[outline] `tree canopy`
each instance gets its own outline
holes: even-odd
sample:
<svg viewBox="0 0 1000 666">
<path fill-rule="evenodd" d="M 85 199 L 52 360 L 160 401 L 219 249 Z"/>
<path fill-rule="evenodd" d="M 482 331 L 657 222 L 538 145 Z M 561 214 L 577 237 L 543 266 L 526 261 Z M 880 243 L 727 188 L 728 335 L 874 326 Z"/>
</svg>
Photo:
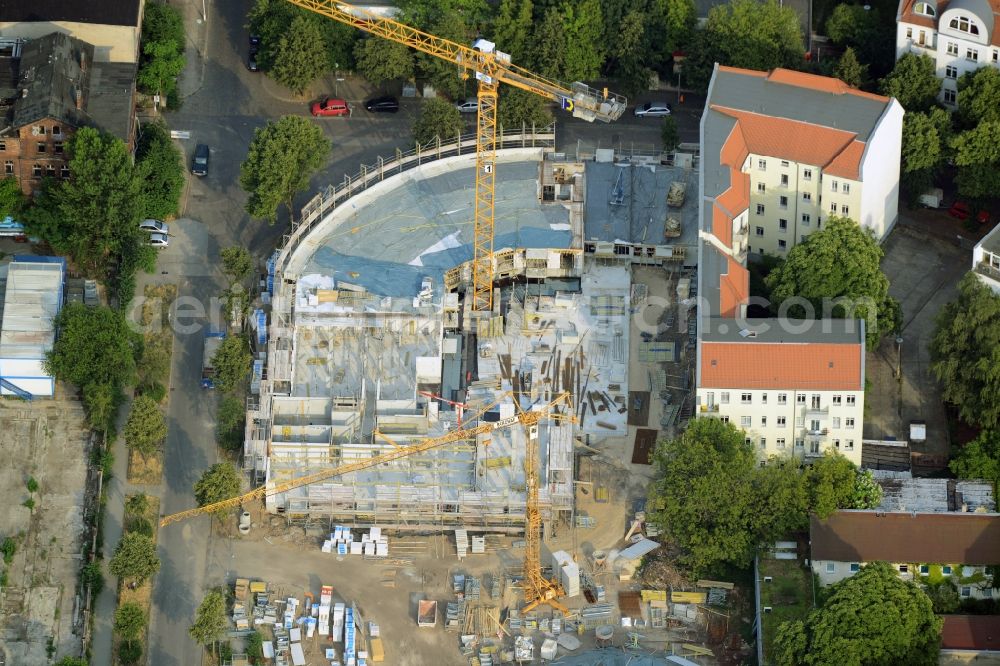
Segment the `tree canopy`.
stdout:
<svg viewBox="0 0 1000 666">
<path fill-rule="evenodd" d="M 374 85 L 379 86 L 390 81 L 412 78 L 414 71 L 414 60 L 413 55 L 407 46 L 376 37 L 368 37 L 357 42 L 354 49 L 358 72 Z"/>
<path fill-rule="evenodd" d="M 866 564 L 858 573 L 831 586 L 828 597 L 821 607 L 811 612 L 805 621 L 789 621 L 780 625 L 774 640 L 776 666 L 816 666 L 830 664 L 857 666 L 872 664 L 905 664 L 909 666 L 937 665 L 942 620 L 934 615 L 931 601 L 924 592 L 911 581 L 904 581 L 892 567 L 883 561 Z"/>
<path fill-rule="evenodd" d="M 838 61 L 834 72 L 836 77 L 848 85 L 854 88 L 860 88 L 866 79 L 868 66 L 860 63 L 853 48 L 848 46 Z"/>
<path fill-rule="evenodd" d="M 287 31 L 282 34 L 274 51 L 274 60 L 271 70 L 274 79 L 295 93 L 301 95 L 315 79 L 328 70 L 328 62 L 321 30 L 318 23 L 306 16 L 298 15 L 292 21 Z"/>
<path fill-rule="evenodd" d="M 223 249 L 220 253 L 224 272 L 232 283 L 239 283 L 247 279 L 253 273 L 253 259 L 248 250 L 241 246 L 232 246 Z"/>
<path fill-rule="evenodd" d="M 331 147 L 321 128 L 304 117 L 285 116 L 276 122 L 270 122 L 263 127 L 256 129 L 250 144 L 247 157 L 241 165 L 240 185 L 249 195 L 245 208 L 251 216 L 266 219 L 272 224 L 276 221 L 278 205 L 285 204 L 291 217 L 294 195 L 308 186 L 310 178 L 326 161 Z"/>
<path fill-rule="evenodd" d="M 896 98 L 906 111 L 929 111 L 935 104 L 941 85 L 936 76 L 936 66 L 933 59 L 926 55 L 917 55 L 907 52 L 898 61 L 890 73 L 882 79 L 880 87 L 882 94 Z"/>
<path fill-rule="evenodd" d="M 266 71 L 271 70 L 275 65 L 282 37 L 287 37 L 295 18 L 303 18 L 309 21 L 319 33 L 319 50 L 323 53 L 324 71 L 331 71 L 337 68 L 350 69 L 354 66 L 353 55 L 354 42 L 360 37 L 360 32 L 352 27 L 331 20 L 282 0 L 256 0 L 248 15 L 248 28 L 252 34 L 260 37 L 261 42 L 257 56 L 257 61 L 260 68 Z M 315 34 L 311 28 L 310 33 Z"/>
<path fill-rule="evenodd" d="M 131 579 L 140 584 L 156 573 L 160 567 L 160 562 L 157 556 L 155 543 L 149 536 L 132 532 L 125 532 L 122 537 L 116 550 L 108 565 L 109 571 L 120 579 Z"/>
<path fill-rule="evenodd" d="M 185 45 L 185 35 L 182 17 L 176 8 L 160 2 L 147 2 L 144 9 L 141 40 L 142 50 L 136 80 L 138 88 L 148 94 L 172 94 L 176 88 L 176 77 L 182 72 L 185 65 L 184 51 Z"/>
<path fill-rule="evenodd" d="M 242 335 L 235 335 L 224 338 L 212 359 L 212 366 L 215 370 L 214 383 L 217 388 L 225 392 L 231 392 L 240 387 L 249 375 L 251 370 L 252 354 L 249 349 L 248 339 Z"/>
<path fill-rule="evenodd" d="M 117 608 L 114 619 L 114 631 L 122 640 L 131 641 L 137 639 L 145 628 L 146 624 L 146 618 L 145 613 L 141 607 L 134 602 L 126 602 Z"/>
<path fill-rule="evenodd" d="M 533 0 L 500 0 L 497 15 L 493 23 L 492 39 L 497 45 L 499 50 L 511 55 L 512 61 L 516 63 L 525 63 L 530 51 L 531 34 L 533 26 Z"/>
<path fill-rule="evenodd" d="M 901 179 L 904 186 L 911 194 L 919 195 L 933 184 L 933 178 L 944 165 L 948 155 L 951 132 L 951 118 L 949 113 L 942 108 L 936 107 L 927 112 L 907 112 L 904 116 L 901 155 Z"/>
<path fill-rule="evenodd" d="M 507 130 L 520 130 L 522 125 L 530 129 L 533 125 L 539 129 L 547 126 L 553 122 L 553 118 L 545 100 L 535 94 L 508 86 L 501 90 L 498 108 L 498 121 L 500 126 Z"/>
<path fill-rule="evenodd" d="M 881 76 L 891 70 L 895 60 L 895 14 L 893 10 L 888 21 L 882 20 L 883 15 L 879 8 L 871 5 L 849 4 L 840 4 L 835 7 L 826 22 L 826 34 L 837 45 L 851 50 L 851 57 L 857 63 L 864 63 L 863 69 L 872 68 L 876 76 Z"/>
<path fill-rule="evenodd" d="M 1000 433 L 995 430 L 983 430 L 975 439 L 961 446 L 949 464 L 950 471 L 961 479 L 985 479 L 993 482 L 995 494 L 1000 485 Z"/>
<path fill-rule="evenodd" d="M 227 625 L 226 608 L 226 600 L 224 594 L 218 590 L 213 590 L 206 594 L 197 610 L 194 622 L 189 629 L 189 633 L 196 643 L 206 647 L 220 639 Z"/>
<path fill-rule="evenodd" d="M 163 414 L 158 405 L 151 397 L 141 395 L 134 398 L 129 416 L 123 431 L 123 435 L 127 446 L 146 456 L 151 455 L 160 449 L 167 434 L 167 427 Z"/>
<path fill-rule="evenodd" d="M 216 463 L 207 469 L 194 487 L 195 496 L 199 506 L 205 506 L 234 497 L 239 493 L 241 483 L 239 473 L 231 462 Z"/>
<path fill-rule="evenodd" d="M 958 81 L 958 118 L 964 126 L 971 128 L 983 122 L 995 122 L 1000 121 L 1000 71 L 994 67 L 982 67 L 962 76 Z"/>
<path fill-rule="evenodd" d="M 975 198 L 985 198 L 993 196 L 1000 190 L 1000 121 L 984 121 L 973 128 L 963 132 L 952 139 L 951 146 L 954 152 L 954 163 L 959 169 L 955 180 L 960 195 Z"/>
<path fill-rule="evenodd" d="M 897 302 L 888 295 L 889 282 L 879 266 L 884 252 L 871 233 L 850 219 L 831 217 L 824 224 L 824 228 L 808 236 L 806 241 L 793 247 L 784 263 L 772 270 L 765 281 L 771 290 L 772 308 L 780 308 L 783 301 L 796 297 L 807 299 L 813 308 L 811 315 L 803 305 L 793 305 L 787 309 L 789 317 L 797 319 L 830 316 L 834 318 L 862 318 L 866 320 L 867 348 L 873 349 L 882 337 L 898 329 L 899 307 Z"/>
<path fill-rule="evenodd" d="M 958 298 L 943 307 L 937 318 L 935 330 L 930 343 L 931 369 L 942 384 L 944 400 L 957 406 L 962 419 L 969 423 L 992 429 L 1000 428 L 1000 353 L 1000 298 L 996 295 L 973 274 L 969 272 L 960 283 Z"/>
<path fill-rule="evenodd" d="M 136 153 L 136 162 L 144 206 L 144 215 L 160 219 L 176 214 L 179 208 L 179 203 L 185 180 L 182 155 L 179 149 L 170 139 L 169 131 L 163 123 L 154 121 L 143 124 L 139 136 Z"/>
<path fill-rule="evenodd" d="M 448 141 L 460 135 L 464 127 L 461 115 L 454 105 L 443 99 L 433 98 L 426 101 L 422 106 L 420 114 L 413 126 L 412 131 L 415 140 L 422 145 L 427 144 L 440 137 L 442 141 Z"/>
<path fill-rule="evenodd" d="M 18 219 L 26 204 L 26 200 L 21 189 L 20 185 L 12 175 L 4 178 L 0 179 L 0 219 L 10 216 L 15 219 Z"/>
</svg>

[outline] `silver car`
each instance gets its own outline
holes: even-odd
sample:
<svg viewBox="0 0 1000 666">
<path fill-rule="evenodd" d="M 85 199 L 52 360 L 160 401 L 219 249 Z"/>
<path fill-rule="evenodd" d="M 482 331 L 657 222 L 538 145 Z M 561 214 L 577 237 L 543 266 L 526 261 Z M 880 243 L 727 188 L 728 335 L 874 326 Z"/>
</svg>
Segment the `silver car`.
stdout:
<svg viewBox="0 0 1000 666">
<path fill-rule="evenodd" d="M 169 238 L 166 234 L 160 233 L 150 233 L 149 244 L 154 247 L 165 248 L 169 246 Z"/>
<path fill-rule="evenodd" d="M 478 110 L 478 100 L 475 98 L 470 98 L 462 102 L 460 102 L 455 105 L 460 113 L 476 113 Z"/>
<path fill-rule="evenodd" d="M 672 111 L 671 106 L 665 102 L 648 102 L 636 107 L 634 113 L 635 117 L 662 117 L 670 115 Z"/>
<path fill-rule="evenodd" d="M 142 231 L 154 232 L 166 235 L 169 235 L 169 228 L 167 224 L 159 220 L 149 218 L 142 221 L 139 226 Z"/>
</svg>

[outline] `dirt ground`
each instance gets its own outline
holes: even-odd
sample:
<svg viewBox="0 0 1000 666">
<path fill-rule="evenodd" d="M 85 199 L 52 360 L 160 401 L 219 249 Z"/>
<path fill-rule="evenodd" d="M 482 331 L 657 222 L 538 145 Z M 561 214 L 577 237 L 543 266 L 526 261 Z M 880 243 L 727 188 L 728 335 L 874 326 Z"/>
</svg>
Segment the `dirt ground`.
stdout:
<svg viewBox="0 0 1000 666">
<path fill-rule="evenodd" d="M 0 539 L 11 536 L 18 544 L 12 563 L 3 566 L 8 581 L 0 595 L 0 655 L 5 655 L 7 664 L 49 664 L 47 649 L 57 657 L 79 654 L 80 638 L 74 631 L 81 618 L 76 595 L 78 571 L 81 565 L 81 537 L 84 527 L 84 490 L 87 478 L 88 436 L 82 406 L 76 399 L 57 394 L 55 399 L 39 399 L 29 402 L 11 399 L 0 400 L 0 457 L 5 462 L 0 468 L 0 505 L 5 507 L 0 523 Z M 27 488 L 28 478 L 35 478 L 39 488 L 33 495 L 34 511 L 22 505 L 32 495 Z"/>
</svg>

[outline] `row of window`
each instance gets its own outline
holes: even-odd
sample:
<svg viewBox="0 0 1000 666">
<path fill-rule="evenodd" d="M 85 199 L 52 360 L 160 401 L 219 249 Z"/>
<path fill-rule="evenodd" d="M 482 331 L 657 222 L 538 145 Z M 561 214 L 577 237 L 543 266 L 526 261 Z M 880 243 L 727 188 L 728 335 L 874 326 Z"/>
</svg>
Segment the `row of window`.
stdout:
<svg viewBox="0 0 1000 666">
<path fill-rule="evenodd" d="M 842 406 L 846 401 L 846 406 L 856 406 L 856 396 L 835 394 L 831 398 L 831 405 L 836 406 Z M 741 392 L 740 404 L 753 404 L 753 392 Z M 821 404 L 821 396 L 817 394 L 812 394 L 809 404 L 815 409 L 819 409 Z M 777 405 L 788 405 L 788 393 L 776 393 Z M 730 404 L 730 391 L 722 391 L 720 395 L 720 404 Z M 807 394 L 799 393 L 795 395 L 796 404 L 805 406 Z M 764 392 L 760 394 L 760 404 L 768 405 L 768 393 Z M 714 401 L 714 393 L 710 391 L 707 395 L 709 404 Z"/>
<path fill-rule="evenodd" d="M 740 417 L 741 421 L 740 425 L 744 428 L 749 428 L 753 427 L 753 417 L 748 415 Z M 855 426 L 855 418 L 851 417 L 847 417 L 843 419 L 844 427 L 852 430 Z M 813 418 L 810 422 L 810 431 L 821 431 L 821 426 L 820 421 Z M 832 429 L 840 429 L 842 420 L 841 417 L 832 417 L 831 422 Z M 776 416 L 776 427 L 786 427 L 787 419 L 785 416 Z M 795 428 L 801 428 L 805 427 L 804 417 L 795 417 Z M 761 428 L 767 428 L 767 416 L 759 416 L 759 424 Z"/>
<path fill-rule="evenodd" d="M 965 56 L 966 60 L 973 62 L 978 62 L 979 58 L 979 50 L 973 47 L 967 47 Z M 960 53 L 960 48 L 958 43 L 952 42 L 947 42 L 946 49 L 946 53 L 951 56 L 958 57 Z M 1000 49 L 992 49 L 992 62 L 996 63 L 1000 62 Z M 908 29 L 908 36 L 912 30 Z"/>
<path fill-rule="evenodd" d="M 45 126 L 40 125 L 38 126 L 32 126 L 32 135 L 39 136 L 44 136 L 47 132 L 53 136 L 62 136 L 61 126 L 56 125 L 52 126 L 51 130 L 47 130 Z"/>
<path fill-rule="evenodd" d="M 48 177 L 56 177 L 56 167 L 51 164 L 44 165 L 34 164 L 32 167 L 32 178 L 40 178 L 44 175 Z M 7 160 L 4 164 L 4 171 L 5 175 L 14 175 L 14 161 Z M 59 177 L 63 179 L 68 179 L 70 175 L 69 167 L 63 164 L 59 170 Z"/>
<path fill-rule="evenodd" d="M 854 450 L 854 440 L 845 440 L 842 447 L 841 442 L 838 438 L 834 443 L 835 448 L 839 451 L 845 451 L 850 452 Z M 820 440 L 811 440 L 808 442 L 810 454 L 820 454 Z M 806 440 L 802 439 L 795 439 L 794 442 L 795 451 L 799 453 L 804 451 L 806 444 Z M 786 438 L 775 438 L 775 449 L 782 451 L 786 450 Z M 766 437 L 760 437 L 759 442 L 760 448 L 766 449 L 767 441 Z M 751 437 L 745 437 L 745 443 L 750 446 L 754 445 Z"/>
<path fill-rule="evenodd" d="M 836 180 L 830 180 L 830 188 L 832 192 L 838 192 L 838 188 L 842 188 L 842 192 L 846 194 L 850 193 L 850 183 L 841 183 Z M 812 169 L 803 169 L 802 174 L 803 180 L 807 181 L 811 181 L 812 177 Z M 789 186 L 789 176 L 786 174 L 780 174 L 780 186 L 785 187 Z M 767 167 L 767 160 L 763 159 L 758 159 L 758 170 L 766 171 Z M 765 183 L 758 183 L 758 192 L 765 192 Z M 782 161 L 781 166 L 786 167 L 790 164 L 786 161 Z"/>
<path fill-rule="evenodd" d="M 756 206 L 756 215 L 765 215 L 766 208 L 764 204 L 758 203 Z M 844 203 L 839 206 L 841 215 L 845 216 L 849 216 L 849 206 Z M 783 196 L 779 200 L 779 209 L 787 209 L 788 202 L 787 197 Z M 838 210 L 838 205 L 835 201 L 830 203 L 830 214 L 837 214 Z M 803 223 L 808 224 L 810 219 L 809 214 L 802 214 Z M 807 202 L 811 200 L 811 196 L 807 193 L 803 195 L 803 200 Z"/>
</svg>

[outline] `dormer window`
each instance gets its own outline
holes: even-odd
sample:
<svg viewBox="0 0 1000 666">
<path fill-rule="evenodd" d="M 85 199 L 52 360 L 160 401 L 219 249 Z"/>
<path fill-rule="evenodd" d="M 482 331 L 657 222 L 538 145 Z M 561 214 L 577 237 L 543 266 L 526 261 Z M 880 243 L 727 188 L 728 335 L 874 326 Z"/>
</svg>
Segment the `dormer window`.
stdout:
<svg viewBox="0 0 1000 666">
<path fill-rule="evenodd" d="M 925 2 L 917 2 L 914 7 L 914 12 L 917 14 L 932 17 L 936 17 L 936 12 L 933 6 Z"/>
<path fill-rule="evenodd" d="M 979 28 L 966 17 L 958 17 L 951 20 L 949 26 L 952 29 L 974 35 L 979 35 Z"/>
</svg>

